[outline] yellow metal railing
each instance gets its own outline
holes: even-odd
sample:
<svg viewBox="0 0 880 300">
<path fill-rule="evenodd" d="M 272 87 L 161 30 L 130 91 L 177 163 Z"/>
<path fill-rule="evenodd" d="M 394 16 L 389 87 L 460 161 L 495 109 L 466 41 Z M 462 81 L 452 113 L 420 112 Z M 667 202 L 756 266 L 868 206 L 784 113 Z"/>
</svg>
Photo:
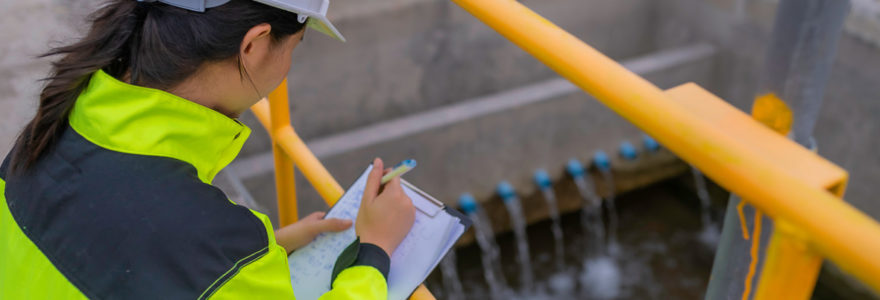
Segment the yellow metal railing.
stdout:
<svg viewBox="0 0 880 300">
<path fill-rule="evenodd" d="M 848 177 L 845 171 L 769 129 L 710 93 L 691 83 L 664 92 L 516 1 L 508 0 L 452 0 L 486 24 L 570 81 L 643 130 L 686 161 L 694 165 L 725 188 L 738 195 L 775 220 L 778 227 L 784 226 L 787 237 L 771 239 L 771 249 L 795 249 L 787 254 L 806 256 L 817 253 L 829 258 L 844 270 L 852 274 L 876 291 L 880 291 L 880 226 L 875 220 L 840 200 Z M 808 257 L 787 258 L 771 252 L 762 277 L 757 288 L 756 298 L 769 299 L 774 295 L 806 297 L 810 294 L 786 292 L 791 288 L 780 283 L 800 285 L 799 290 L 811 290 L 816 277 L 797 272 L 818 270 L 816 260 Z M 802 241 L 773 246 L 783 241 Z"/>
<path fill-rule="evenodd" d="M 279 220 L 281 225 L 285 226 L 296 222 L 298 215 L 294 171 L 294 164 L 321 196 L 328 205 L 332 206 L 344 194 L 344 190 L 308 148 L 301 138 L 297 135 L 290 122 L 287 81 L 285 80 L 278 88 L 270 94 L 268 100 L 263 99 L 251 108 L 258 119 L 267 130 L 273 142 L 273 151 L 275 162 L 275 172 Z M 410 299 L 415 300 L 430 300 L 435 298 L 424 285 L 420 285 Z"/>
<path fill-rule="evenodd" d="M 774 299 L 780 297 L 805 299 L 812 290 L 821 255 L 829 258 L 844 270 L 854 275 L 876 291 L 880 291 L 880 241 L 880 224 L 841 200 L 848 176 L 845 171 L 773 131 L 695 84 L 687 84 L 664 91 L 635 74 L 519 3 L 511 0 L 452 0 L 479 19 L 659 141 L 669 149 L 726 188 L 774 219 L 777 228 L 771 243 L 754 299 Z M 293 170 L 295 164 L 330 206 L 343 194 L 343 190 L 297 135 L 290 124 L 286 81 L 277 91 L 253 107 L 253 111 L 272 136 L 275 157 L 279 212 L 282 225 L 294 222 L 297 214 Z M 421 285 L 412 299 L 434 299 L 425 287 Z"/>
</svg>

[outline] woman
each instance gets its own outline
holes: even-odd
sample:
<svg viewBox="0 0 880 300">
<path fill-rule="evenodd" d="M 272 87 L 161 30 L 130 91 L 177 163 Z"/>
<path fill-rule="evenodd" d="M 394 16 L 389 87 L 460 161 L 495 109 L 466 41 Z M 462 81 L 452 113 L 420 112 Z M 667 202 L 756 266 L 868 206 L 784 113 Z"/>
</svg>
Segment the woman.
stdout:
<svg viewBox="0 0 880 300">
<path fill-rule="evenodd" d="M 141 298 L 159 299 L 198 298 L 293 298 L 286 254 L 310 242 L 320 232 L 344 230 L 352 225 L 350 220 L 324 219 L 322 213 L 313 214 L 297 223 L 274 232 L 266 216 L 231 203 L 221 191 L 210 185 L 212 178 L 236 156 L 251 131 L 235 118 L 280 84 L 290 68 L 292 51 L 302 40 L 306 22 L 332 35 L 339 35 L 322 17 L 300 9 L 315 0 L 164 0 L 158 1 L 112 0 L 93 15 L 91 30 L 82 40 L 46 54 L 60 56 L 41 94 L 39 108 L 0 167 L 0 283 L 0 299 Z M 323 297 L 331 299 L 386 299 L 389 258 L 412 225 L 415 210 L 396 180 L 380 188 L 383 161 L 376 159 L 355 227 L 360 240 L 351 245 L 351 256 L 338 258 L 331 291 Z"/>
</svg>

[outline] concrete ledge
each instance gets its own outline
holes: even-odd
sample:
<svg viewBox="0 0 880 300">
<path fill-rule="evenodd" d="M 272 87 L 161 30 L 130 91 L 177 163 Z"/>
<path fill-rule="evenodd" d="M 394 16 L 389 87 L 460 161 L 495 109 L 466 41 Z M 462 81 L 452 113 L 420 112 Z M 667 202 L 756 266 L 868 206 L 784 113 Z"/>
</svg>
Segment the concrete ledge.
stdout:
<svg viewBox="0 0 880 300">
<path fill-rule="evenodd" d="M 638 160 L 629 162 L 617 159 L 612 163 L 612 171 L 615 186 L 614 194 L 619 195 L 663 181 L 689 172 L 690 166 L 665 149 L 661 149 L 659 152 L 642 154 Z M 558 180 L 553 181 L 553 187 L 557 200 L 557 206 L 561 214 L 577 211 L 581 209 L 583 202 L 571 177 L 561 172 L 550 175 Z M 543 195 L 532 184 L 518 190 L 527 224 L 532 224 L 549 219 L 549 209 Z M 508 212 L 501 199 L 496 194 L 481 200 L 481 207 L 486 213 L 496 234 L 511 231 L 512 226 Z M 596 193 L 604 198 L 609 195 L 608 184 L 594 167 L 590 167 L 589 173 L 593 186 L 597 187 Z M 474 241 L 474 231 L 470 230 L 455 244 L 459 246 L 470 244 Z"/>
</svg>

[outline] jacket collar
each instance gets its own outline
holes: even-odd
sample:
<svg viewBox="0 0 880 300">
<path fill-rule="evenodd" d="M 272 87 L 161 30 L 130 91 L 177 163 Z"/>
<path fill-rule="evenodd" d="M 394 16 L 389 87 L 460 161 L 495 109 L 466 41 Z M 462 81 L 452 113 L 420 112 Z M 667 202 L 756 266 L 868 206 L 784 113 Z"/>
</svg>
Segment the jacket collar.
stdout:
<svg viewBox="0 0 880 300">
<path fill-rule="evenodd" d="M 237 156 L 250 133 L 250 129 L 238 121 L 199 104 L 160 90 L 136 86 L 122 82 L 100 70 L 91 77 L 89 85 L 77 100 L 70 116 L 70 124 L 73 129 L 91 142 L 110 150 L 126 153 L 174 158 L 193 165 L 196 169 L 201 180 L 206 183 L 211 183 L 215 175 Z"/>
</svg>

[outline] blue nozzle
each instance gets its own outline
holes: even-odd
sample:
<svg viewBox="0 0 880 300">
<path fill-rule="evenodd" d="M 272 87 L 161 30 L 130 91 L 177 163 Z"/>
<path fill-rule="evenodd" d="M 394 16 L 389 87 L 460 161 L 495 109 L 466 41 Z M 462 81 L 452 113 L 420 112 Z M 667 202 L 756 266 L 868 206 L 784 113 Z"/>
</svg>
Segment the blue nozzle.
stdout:
<svg viewBox="0 0 880 300">
<path fill-rule="evenodd" d="M 658 142 L 654 139 L 651 137 L 647 135 L 642 135 L 642 140 L 644 148 L 650 152 L 655 152 L 659 150 L 660 146 Z"/>
<path fill-rule="evenodd" d="M 472 195 L 468 193 L 463 193 L 459 198 L 459 205 L 462 210 L 467 214 L 475 213 L 478 207 L 477 203 L 475 199 Z"/>
<path fill-rule="evenodd" d="M 577 178 L 583 176 L 585 171 L 583 166 L 579 160 L 573 158 L 571 159 L 570 159 L 566 165 L 566 170 L 573 178 Z"/>
<path fill-rule="evenodd" d="M 625 141 L 620 144 L 619 151 L 620 156 L 626 160 L 627 160 L 631 161 L 636 159 L 638 155 L 638 152 L 631 142 Z"/>
<path fill-rule="evenodd" d="M 601 151 L 596 151 L 593 157 L 593 163 L 599 170 L 606 171 L 610 170 L 611 164 L 611 162 L 608 156 L 605 152 L 600 150 Z"/>
<path fill-rule="evenodd" d="M 552 183 L 548 173 L 544 170 L 543 169 L 539 169 L 535 172 L 534 177 L 535 183 L 537 184 L 539 188 L 544 189 L 552 187 Z"/>
<path fill-rule="evenodd" d="M 510 183 L 506 181 L 502 181 L 497 185 L 497 189 L 496 190 L 499 196 L 505 201 L 509 201 L 516 197 L 516 193 L 513 187 Z"/>
</svg>

